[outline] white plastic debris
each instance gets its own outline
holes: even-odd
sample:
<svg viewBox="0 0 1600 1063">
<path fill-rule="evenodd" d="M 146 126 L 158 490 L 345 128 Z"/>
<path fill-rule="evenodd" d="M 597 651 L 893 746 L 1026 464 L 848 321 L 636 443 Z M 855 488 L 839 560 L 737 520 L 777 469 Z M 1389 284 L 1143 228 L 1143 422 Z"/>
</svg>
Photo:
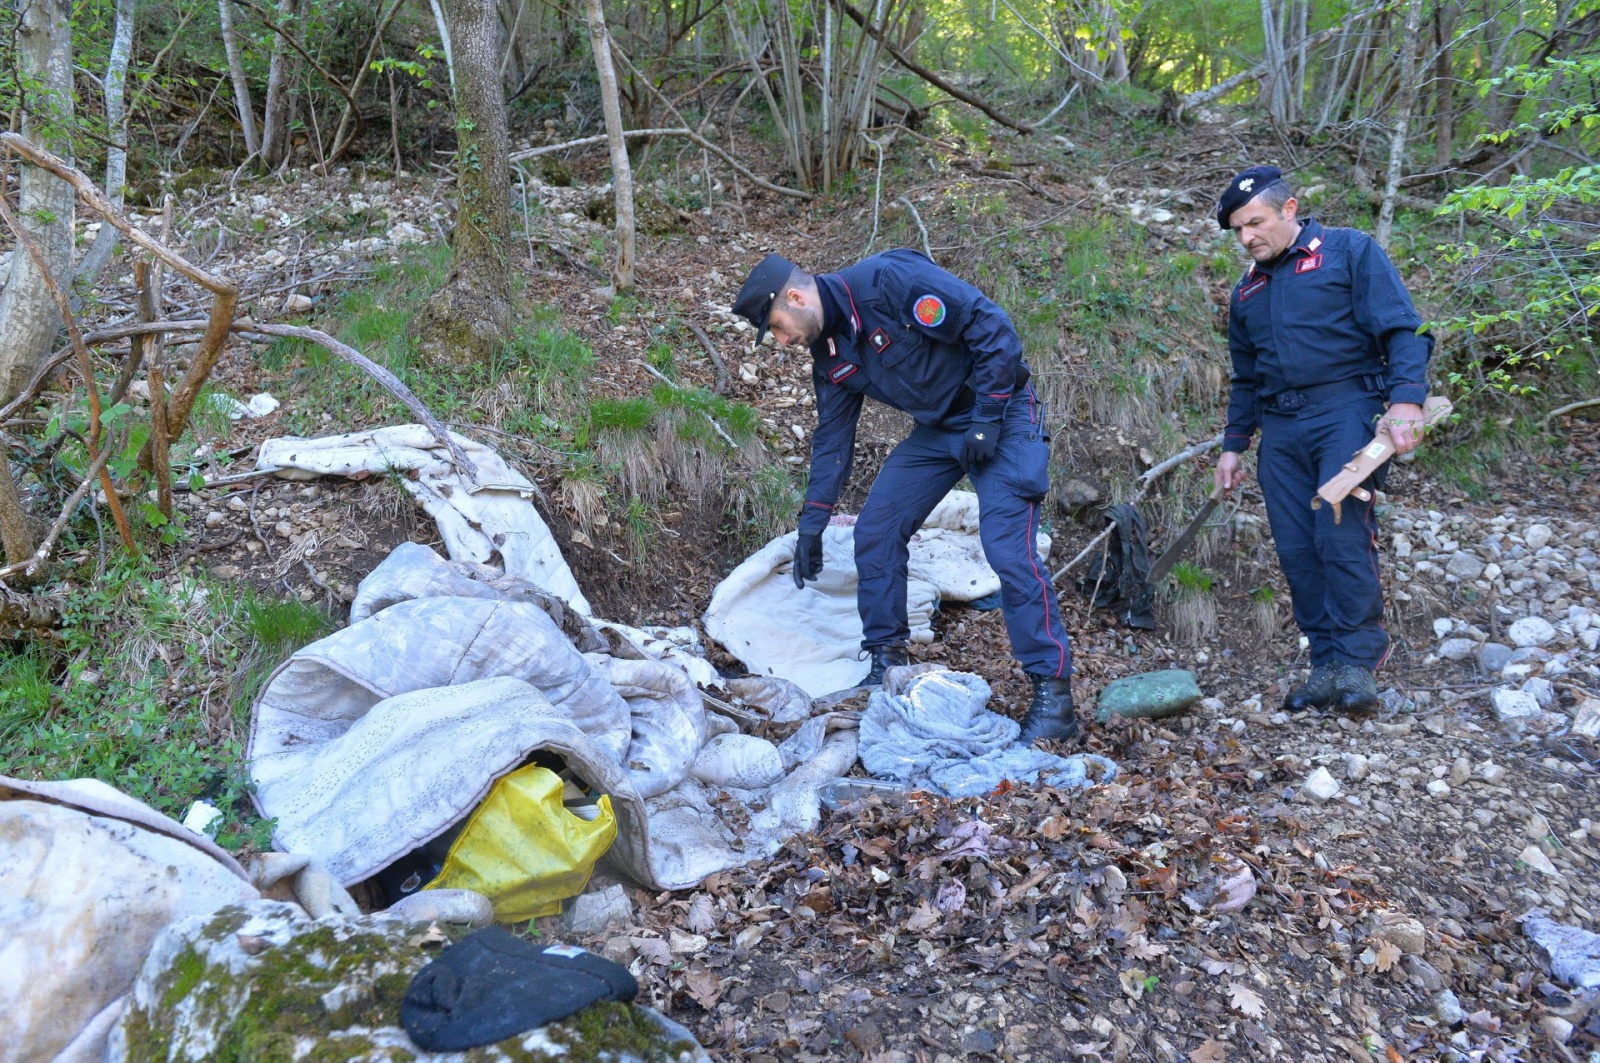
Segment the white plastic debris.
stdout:
<svg viewBox="0 0 1600 1063">
<path fill-rule="evenodd" d="M 194 801 L 188 809 L 182 822 L 186 828 L 206 837 L 214 838 L 220 828 L 224 814 L 214 806 L 204 801 Z"/>
<path fill-rule="evenodd" d="M 272 394 L 263 392 L 252 396 L 245 405 L 248 416 L 255 418 L 265 417 L 278 409 L 281 404 Z"/>
</svg>

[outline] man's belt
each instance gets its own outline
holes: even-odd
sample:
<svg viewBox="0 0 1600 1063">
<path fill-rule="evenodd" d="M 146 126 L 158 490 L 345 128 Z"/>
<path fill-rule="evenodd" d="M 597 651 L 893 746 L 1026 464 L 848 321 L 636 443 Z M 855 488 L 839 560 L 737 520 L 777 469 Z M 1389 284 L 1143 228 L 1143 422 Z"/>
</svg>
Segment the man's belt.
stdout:
<svg viewBox="0 0 1600 1063">
<path fill-rule="evenodd" d="M 1262 398 L 1265 411 L 1283 414 L 1294 414 L 1306 407 L 1336 399 L 1347 395 L 1368 394 L 1381 394 L 1383 390 L 1383 379 L 1369 373 L 1339 381 L 1285 390 L 1274 395 Z"/>
<path fill-rule="evenodd" d="M 969 386 L 963 386 L 949 410 L 947 416 L 967 411 L 975 405 L 977 398 L 975 390 Z M 1012 391 L 1013 395 L 1027 385 L 1031 379 L 1031 370 L 1024 364 L 1020 364 L 1014 379 Z"/>
</svg>

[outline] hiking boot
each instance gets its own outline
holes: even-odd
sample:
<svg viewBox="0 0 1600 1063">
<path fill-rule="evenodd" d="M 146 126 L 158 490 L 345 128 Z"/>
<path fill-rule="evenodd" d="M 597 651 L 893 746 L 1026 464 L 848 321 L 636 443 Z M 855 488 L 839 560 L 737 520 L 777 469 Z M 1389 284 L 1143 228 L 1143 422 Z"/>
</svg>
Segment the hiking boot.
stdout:
<svg viewBox="0 0 1600 1063">
<path fill-rule="evenodd" d="M 1032 676 L 1033 694 L 1023 723 L 1019 740 L 1024 745 L 1031 745 L 1036 739 L 1061 740 L 1075 739 L 1078 735 L 1078 723 L 1075 714 L 1069 679 Z"/>
<path fill-rule="evenodd" d="M 1337 669 L 1333 683 L 1334 695 L 1331 706 L 1341 713 L 1370 713 L 1378 710 L 1379 702 L 1374 673 L 1366 667 L 1350 664 L 1341 664 Z"/>
<path fill-rule="evenodd" d="M 905 644 L 869 648 L 872 663 L 871 670 L 858 686 L 863 687 L 881 686 L 888 668 L 909 664 L 909 655 Z"/>
<path fill-rule="evenodd" d="M 1286 711 L 1298 712 L 1329 707 L 1335 696 L 1336 665 L 1318 665 L 1313 668 L 1305 682 L 1291 690 L 1284 700 L 1283 707 Z"/>
</svg>

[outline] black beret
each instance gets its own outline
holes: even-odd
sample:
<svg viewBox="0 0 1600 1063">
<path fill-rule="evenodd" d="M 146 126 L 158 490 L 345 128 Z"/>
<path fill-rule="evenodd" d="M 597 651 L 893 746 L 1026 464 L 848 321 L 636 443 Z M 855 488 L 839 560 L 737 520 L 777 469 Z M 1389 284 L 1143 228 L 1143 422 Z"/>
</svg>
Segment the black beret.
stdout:
<svg viewBox="0 0 1600 1063">
<path fill-rule="evenodd" d="M 760 343 L 766 331 L 776 296 L 796 267 L 792 263 L 778 254 L 769 254 L 752 269 L 732 307 L 733 311 L 750 322 L 756 328 L 756 342 Z"/>
<path fill-rule="evenodd" d="M 1226 231 L 1230 229 L 1229 219 L 1234 212 L 1272 185 L 1282 180 L 1282 173 L 1278 168 L 1267 166 L 1252 166 L 1233 177 L 1222 194 L 1218 203 L 1216 216 L 1219 227 Z"/>
</svg>

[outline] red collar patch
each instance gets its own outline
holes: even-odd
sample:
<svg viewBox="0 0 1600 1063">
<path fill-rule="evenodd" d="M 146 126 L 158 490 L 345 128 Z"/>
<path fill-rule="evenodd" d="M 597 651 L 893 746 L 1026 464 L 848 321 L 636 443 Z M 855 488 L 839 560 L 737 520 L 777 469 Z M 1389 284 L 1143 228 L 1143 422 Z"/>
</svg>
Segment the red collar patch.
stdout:
<svg viewBox="0 0 1600 1063">
<path fill-rule="evenodd" d="M 1323 255 L 1319 253 L 1312 254 L 1298 261 L 1295 266 L 1295 273 L 1298 274 L 1307 272 L 1318 269 L 1323 263 Z"/>
</svg>

